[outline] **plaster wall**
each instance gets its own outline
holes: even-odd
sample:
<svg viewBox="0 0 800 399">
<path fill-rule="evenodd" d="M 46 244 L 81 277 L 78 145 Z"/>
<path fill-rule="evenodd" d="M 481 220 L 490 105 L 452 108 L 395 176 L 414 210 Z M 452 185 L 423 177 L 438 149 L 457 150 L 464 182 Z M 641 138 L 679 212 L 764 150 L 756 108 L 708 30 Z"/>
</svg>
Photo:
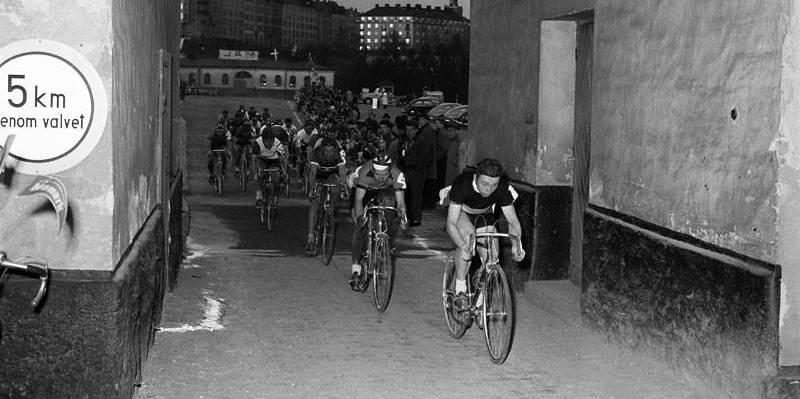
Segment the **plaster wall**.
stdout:
<svg viewBox="0 0 800 399">
<path fill-rule="evenodd" d="M 550 136 L 546 156 L 540 152 L 539 111 L 540 43 L 541 21 L 557 19 L 592 9 L 595 2 L 591 0 L 571 0 L 540 2 L 520 0 L 496 1 L 474 0 L 471 4 L 470 79 L 470 114 L 474 116 L 470 122 L 469 134 L 464 143 L 465 153 L 471 156 L 465 162 L 471 164 L 484 157 L 494 157 L 502 160 L 511 177 L 533 184 L 554 184 L 569 185 L 565 162 L 571 163 L 572 132 L 565 138 Z"/>
<path fill-rule="evenodd" d="M 613 209 L 729 249 L 767 261 L 776 261 L 776 197 L 777 161 L 772 145 L 777 133 L 779 120 L 782 32 L 781 17 L 787 10 L 786 1 L 733 0 L 683 1 L 674 2 L 609 0 L 599 3 L 595 13 L 595 50 L 590 191 L 590 203 Z"/>
<path fill-rule="evenodd" d="M 781 350 L 779 362 L 783 365 L 800 365 L 800 248 L 797 244 L 797 237 L 800 237 L 800 153 L 797 148 L 800 143 L 800 101 L 800 61 L 800 16 L 796 3 L 792 3 L 792 7 L 784 18 L 786 29 L 786 38 L 783 45 L 781 84 L 781 116 L 778 135 L 771 149 L 775 150 L 778 161 L 778 178 L 777 189 L 778 235 L 776 254 L 777 263 L 782 264 L 782 277 L 779 326 L 780 332 Z"/>
<path fill-rule="evenodd" d="M 177 58 L 178 33 L 175 22 L 177 18 L 177 1 L 156 1 L 136 2 L 113 0 L 113 29 L 111 33 L 114 45 L 113 74 L 115 85 L 112 101 L 114 206 L 113 225 L 113 258 L 115 263 L 128 247 L 148 216 L 159 202 L 163 193 L 162 179 L 168 179 L 170 166 L 162 167 L 162 138 L 158 133 L 163 120 L 160 114 L 162 64 L 159 51 L 163 49 L 170 56 Z M 177 77 L 178 65 L 172 65 L 171 75 Z"/>
<path fill-rule="evenodd" d="M 66 225 L 60 232 L 57 220 L 46 200 L 42 196 L 22 197 L 16 196 L 34 181 L 34 177 L 16 173 L 0 187 L 0 207 L 2 214 L 0 221 L 0 250 L 7 251 L 12 260 L 28 256 L 45 259 L 53 269 L 110 269 L 112 264 L 112 215 L 115 207 L 112 177 L 112 162 L 111 117 L 108 116 L 104 132 L 95 148 L 80 164 L 55 175 L 64 183 L 69 199 L 69 214 Z M 83 55 L 98 73 L 109 101 L 114 87 L 112 76 L 111 0 L 27 0 L 23 1 L 0 1 L 0 23 L 3 27 L 0 37 L 0 47 L 23 39 L 45 39 L 63 43 Z M 109 115 L 112 107 L 108 103 Z"/>
</svg>

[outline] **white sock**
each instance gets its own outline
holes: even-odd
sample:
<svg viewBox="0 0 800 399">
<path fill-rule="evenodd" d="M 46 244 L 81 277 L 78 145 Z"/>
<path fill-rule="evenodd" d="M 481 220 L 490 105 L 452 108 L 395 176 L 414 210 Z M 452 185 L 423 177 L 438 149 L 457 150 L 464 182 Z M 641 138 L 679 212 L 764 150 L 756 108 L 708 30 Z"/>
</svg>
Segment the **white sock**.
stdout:
<svg viewBox="0 0 800 399">
<path fill-rule="evenodd" d="M 359 264 L 353 264 L 352 267 L 352 272 L 360 274 L 362 269 L 362 266 Z"/>
<path fill-rule="evenodd" d="M 462 280 L 456 279 L 455 284 L 455 290 L 457 294 L 466 292 L 466 279 Z"/>
</svg>

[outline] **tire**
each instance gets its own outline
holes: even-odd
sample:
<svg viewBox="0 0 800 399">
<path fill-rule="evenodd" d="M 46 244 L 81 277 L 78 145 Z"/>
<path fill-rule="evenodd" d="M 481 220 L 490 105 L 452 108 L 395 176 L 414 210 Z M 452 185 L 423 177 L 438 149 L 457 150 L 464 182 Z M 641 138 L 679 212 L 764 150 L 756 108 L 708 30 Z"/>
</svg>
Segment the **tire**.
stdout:
<svg viewBox="0 0 800 399">
<path fill-rule="evenodd" d="M 240 181 L 240 186 L 242 190 L 246 192 L 247 190 L 247 160 L 245 155 L 242 155 L 241 158 L 239 167 L 240 171 L 240 177 L 239 175 Z"/>
<path fill-rule="evenodd" d="M 274 197 L 273 190 L 271 184 L 267 184 L 266 190 L 264 192 L 264 200 L 266 211 L 266 222 L 268 231 L 272 231 L 273 215 L 274 211 L 273 200 L 274 202 L 273 195 Z"/>
<path fill-rule="evenodd" d="M 458 339 L 462 337 L 469 326 L 457 320 L 453 313 L 453 300 L 455 297 L 455 263 L 453 258 L 451 256 L 446 263 L 443 275 L 442 296 L 442 301 L 445 319 L 449 335 L 454 338 Z"/>
<path fill-rule="evenodd" d="M 333 255 L 335 247 L 334 241 L 335 237 L 335 214 L 333 209 L 330 208 L 322 213 L 323 216 L 319 222 L 323 224 L 320 229 L 322 237 L 322 260 L 324 265 L 329 265 Z"/>
<path fill-rule="evenodd" d="M 215 170 L 216 178 L 216 190 L 219 196 L 223 196 L 223 183 L 224 185 L 223 178 L 223 174 L 221 161 L 216 164 L 216 172 Z"/>
<path fill-rule="evenodd" d="M 487 271 L 486 281 L 484 290 L 482 312 L 485 339 L 490 358 L 493 363 L 500 364 L 504 362 L 509 354 L 512 342 L 514 329 L 514 310 L 513 297 L 503 270 L 500 267 Z"/>
<path fill-rule="evenodd" d="M 388 237 L 380 237 L 375 240 L 373 261 L 374 259 L 373 272 L 373 290 L 376 307 L 379 312 L 383 313 L 387 309 L 392 294 L 394 271 L 393 263 L 391 256 Z"/>
</svg>

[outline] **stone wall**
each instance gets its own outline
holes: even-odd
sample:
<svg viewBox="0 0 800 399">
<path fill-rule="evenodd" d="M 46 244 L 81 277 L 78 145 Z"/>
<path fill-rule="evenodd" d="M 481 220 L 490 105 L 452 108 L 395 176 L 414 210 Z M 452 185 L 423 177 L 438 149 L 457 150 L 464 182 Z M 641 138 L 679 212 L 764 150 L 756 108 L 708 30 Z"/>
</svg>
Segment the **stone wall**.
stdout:
<svg viewBox="0 0 800 399">
<path fill-rule="evenodd" d="M 155 209 L 114 271 L 53 271 L 46 299 L 38 312 L 31 308 L 30 301 L 37 289 L 39 280 L 16 276 L 3 285 L 0 294 L 0 361 L 0 397 L 83 398 L 130 398 L 141 377 L 141 369 L 159 319 L 162 300 L 167 284 L 162 258 L 163 220 L 160 208 Z"/>
<path fill-rule="evenodd" d="M 759 261 L 614 211 L 592 206 L 585 214 L 584 262 L 581 306 L 584 317 L 595 327 L 608 333 L 615 340 L 633 348 L 653 352 L 665 357 L 675 365 L 711 380 L 728 391 L 729 395 L 736 398 L 759 398 L 765 381 L 777 373 L 777 334 L 780 267 Z"/>
</svg>

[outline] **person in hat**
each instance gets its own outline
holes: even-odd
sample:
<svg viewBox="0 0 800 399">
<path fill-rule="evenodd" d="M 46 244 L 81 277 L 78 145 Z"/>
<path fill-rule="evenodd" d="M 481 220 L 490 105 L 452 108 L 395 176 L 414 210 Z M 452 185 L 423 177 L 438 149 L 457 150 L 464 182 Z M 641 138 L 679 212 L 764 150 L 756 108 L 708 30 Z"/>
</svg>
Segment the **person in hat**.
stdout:
<svg viewBox="0 0 800 399">
<path fill-rule="evenodd" d="M 371 200 L 381 205 L 398 207 L 400 217 L 404 224 L 406 210 L 405 197 L 406 182 L 403 174 L 386 154 L 382 153 L 360 166 L 354 180 L 355 186 L 352 214 L 355 224 L 352 243 L 352 274 L 349 283 L 352 290 L 359 291 L 363 289 L 361 275 L 363 270 L 361 262 L 363 244 L 368 227 L 364 223 L 364 208 Z M 390 212 L 386 213 L 390 239 L 394 238 L 395 226 L 395 216 Z"/>
</svg>

